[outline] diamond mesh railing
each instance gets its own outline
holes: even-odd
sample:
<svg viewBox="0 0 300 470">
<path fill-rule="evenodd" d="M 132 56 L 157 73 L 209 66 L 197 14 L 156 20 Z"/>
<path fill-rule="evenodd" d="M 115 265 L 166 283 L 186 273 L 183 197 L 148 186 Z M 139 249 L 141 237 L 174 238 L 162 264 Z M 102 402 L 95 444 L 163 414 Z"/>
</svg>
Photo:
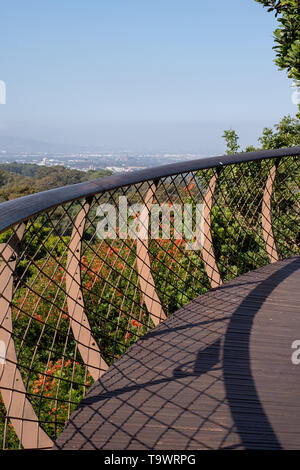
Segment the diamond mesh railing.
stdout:
<svg viewBox="0 0 300 470">
<path fill-rule="evenodd" d="M 117 175 L 36 194 L 0 204 L 0 444 L 3 449 L 18 448 L 49 448 L 90 386 L 138 339 L 168 316 L 199 295 L 239 275 L 280 259 L 299 254 L 299 193 L 300 179 L 299 162 L 300 148 L 293 148 L 218 157 L 163 166 L 122 175 Z"/>
</svg>

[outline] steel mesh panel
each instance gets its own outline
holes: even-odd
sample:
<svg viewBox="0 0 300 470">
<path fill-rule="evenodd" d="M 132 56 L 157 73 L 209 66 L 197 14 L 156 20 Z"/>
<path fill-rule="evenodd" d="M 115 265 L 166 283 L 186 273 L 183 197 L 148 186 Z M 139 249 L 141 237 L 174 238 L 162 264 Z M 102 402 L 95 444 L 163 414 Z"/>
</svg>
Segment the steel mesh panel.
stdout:
<svg viewBox="0 0 300 470">
<path fill-rule="evenodd" d="M 0 339 L 6 346 L 6 361 L 0 365 L 0 440 L 2 448 L 49 448 L 88 389 L 132 344 L 165 318 L 201 294 L 237 276 L 279 259 L 299 254 L 299 157 L 291 156 L 240 162 L 234 164 L 181 172 L 115 188 L 59 205 L 33 216 L 0 233 Z M 121 213 L 116 219 L 115 238 L 100 239 L 97 233 L 99 218 L 97 211 L 102 204 L 109 204 L 117 210 L 122 197 L 126 197 L 128 206 L 141 203 L 142 210 L 131 214 L 125 222 L 139 223 L 139 229 L 146 228 L 147 239 L 136 239 L 120 234 Z M 158 218 L 158 236 L 154 236 L 147 225 L 154 217 L 150 209 L 156 205 L 170 207 L 169 227 L 165 227 L 163 217 Z M 186 203 L 192 208 L 192 226 L 196 239 L 189 239 L 184 231 L 184 216 L 180 222 L 173 208 L 183 208 Z M 200 228 L 195 209 L 198 204 L 203 210 Z M 177 236 L 180 227 L 182 237 Z"/>
</svg>

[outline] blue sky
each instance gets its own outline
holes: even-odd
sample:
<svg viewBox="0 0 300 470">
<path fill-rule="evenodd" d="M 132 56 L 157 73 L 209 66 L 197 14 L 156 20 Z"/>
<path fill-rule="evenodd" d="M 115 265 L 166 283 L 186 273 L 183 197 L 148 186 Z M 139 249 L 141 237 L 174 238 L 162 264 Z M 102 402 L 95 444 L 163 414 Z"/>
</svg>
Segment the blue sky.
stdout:
<svg viewBox="0 0 300 470">
<path fill-rule="evenodd" d="M 291 103 L 291 83 L 284 72 L 278 71 L 273 61 L 274 57 L 272 33 L 276 24 L 275 19 L 253 0 L 135 0 L 14 0 L 0 3 L 0 79 L 7 83 L 7 105 L 0 105 L 0 134 L 40 140 L 127 149 L 196 152 L 207 155 L 224 152 L 224 144 L 221 137 L 224 128 L 234 127 L 240 135 L 241 145 L 254 144 L 263 127 L 278 122 L 284 114 L 296 114 L 296 106 Z"/>
</svg>

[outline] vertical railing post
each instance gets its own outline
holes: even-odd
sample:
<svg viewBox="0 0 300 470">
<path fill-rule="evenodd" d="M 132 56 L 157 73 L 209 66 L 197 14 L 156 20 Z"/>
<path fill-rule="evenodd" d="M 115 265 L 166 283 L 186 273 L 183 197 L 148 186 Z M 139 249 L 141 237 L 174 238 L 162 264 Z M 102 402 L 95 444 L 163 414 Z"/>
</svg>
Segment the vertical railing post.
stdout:
<svg viewBox="0 0 300 470">
<path fill-rule="evenodd" d="M 266 249 L 269 257 L 270 263 L 277 262 L 279 258 L 275 241 L 273 232 L 272 221 L 272 202 L 271 204 L 273 187 L 276 175 L 277 165 L 275 164 L 271 169 L 269 173 L 268 178 L 264 190 L 262 204 L 262 227 L 264 240 L 266 245 Z"/>
<path fill-rule="evenodd" d="M 108 366 L 102 356 L 98 345 L 91 332 L 91 327 L 86 314 L 85 309 L 81 279 L 81 255 L 82 239 L 85 226 L 86 218 L 90 208 L 90 203 L 86 201 L 82 208 L 78 214 L 74 223 L 74 226 L 69 245 L 66 272 L 66 285 L 68 310 L 71 326 L 80 354 L 92 377 L 96 380 L 107 370 Z"/>
<path fill-rule="evenodd" d="M 208 188 L 205 195 L 204 200 L 204 208 L 203 212 L 204 222 L 204 238 L 202 251 L 202 255 L 205 268 L 211 287 L 214 288 L 222 285 L 222 281 L 217 264 L 214 251 L 213 244 L 211 229 L 211 213 L 213 202 L 214 193 L 218 177 L 217 173 L 212 176 L 209 182 Z"/>
<path fill-rule="evenodd" d="M 12 310 L 11 306 L 13 291 L 13 278 L 18 255 L 18 246 L 22 239 L 25 229 L 25 224 L 22 223 L 14 228 L 14 233 L 9 242 L 0 245 L 0 259 L 2 258 L 0 266 L 0 340 L 5 344 L 5 357 L 0 366 L 0 389 L 6 410 L 6 416 L 10 419 L 21 446 L 27 449 L 34 448 L 52 448 L 53 442 L 39 425 L 39 420 L 28 398 L 25 386 L 18 365 L 18 361 L 14 341 L 12 335 Z"/>
<path fill-rule="evenodd" d="M 157 293 L 151 270 L 151 263 L 149 253 L 149 246 L 148 239 L 142 240 L 138 238 L 136 248 L 137 252 L 136 261 L 138 276 L 144 302 L 149 313 L 150 317 L 156 327 L 162 320 L 166 319 L 166 315 L 163 309 L 161 302 Z M 149 189 L 145 197 L 145 206 L 140 216 L 141 224 L 146 225 L 150 213 L 151 207 L 156 189 L 156 183 L 153 183 Z"/>
</svg>

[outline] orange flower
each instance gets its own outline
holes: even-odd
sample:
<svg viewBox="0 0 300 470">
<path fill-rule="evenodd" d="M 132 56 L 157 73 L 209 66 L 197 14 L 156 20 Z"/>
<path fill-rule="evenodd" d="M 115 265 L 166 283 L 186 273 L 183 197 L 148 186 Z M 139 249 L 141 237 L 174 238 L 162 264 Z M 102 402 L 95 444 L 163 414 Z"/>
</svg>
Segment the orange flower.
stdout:
<svg viewBox="0 0 300 470">
<path fill-rule="evenodd" d="M 188 191 L 192 191 L 194 189 L 195 185 L 195 183 L 189 183 L 187 187 L 183 188 L 183 191 L 187 192 Z"/>
<path fill-rule="evenodd" d="M 126 343 L 129 339 L 131 335 L 130 333 L 126 333 L 124 339 Z"/>
</svg>

